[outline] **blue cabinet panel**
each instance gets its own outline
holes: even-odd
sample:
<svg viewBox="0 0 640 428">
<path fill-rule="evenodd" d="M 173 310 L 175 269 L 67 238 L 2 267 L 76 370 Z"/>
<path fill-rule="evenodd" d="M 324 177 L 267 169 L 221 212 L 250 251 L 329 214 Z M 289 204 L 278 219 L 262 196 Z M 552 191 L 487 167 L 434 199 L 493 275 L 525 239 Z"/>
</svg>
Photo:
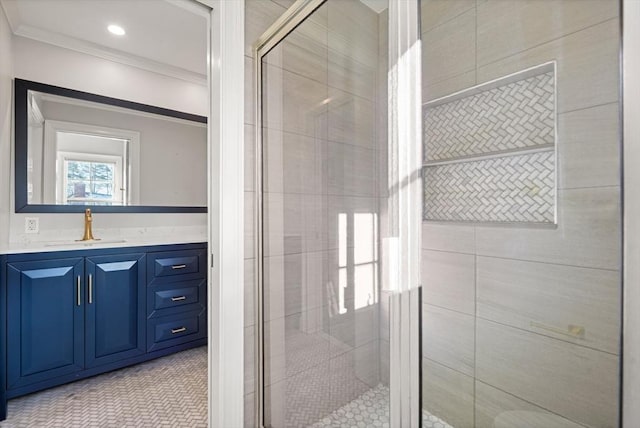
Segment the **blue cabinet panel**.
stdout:
<svg viewBox="0 0 640 428">
<path fill-rule="evenodd" d="M 91 257 L 86 259 L 87 282 L 86 315 L 86 351 L 85 360 L 87 368 L 121 359 L 143 354 L 145 350 L 145 281 L 144 274 L 145 254 L 126 254 L 122 255 Z"/>
<path fill-rule="evenodd" d="M 206 253 L 204 249 L 194 250 L 166 251 L 149 253 L 147 257 L 147 276 L 149 281 L 149 285 L 154 285 L 160 283 L 197 279 L 206 277 Z"/>
<path fill-rule="evenodd" d="M 153 351 L 177 345 L 198 339 L 206 337 L 206 310 L 202 310 L 198 312 L 192 312 L 151 319 L 148 322 L 147 335 L 148 347 L 147 351 Z"/>
<path fill-rule="evenodd" d="M 8 304 L 7 312 L 8 370 L 8 387 L 15 387 L 37 382 L 55 376 L 61 376 L 83 369 L 84 327 L 84 307 L 82 303 L 82 285 L 84 258 L 71 258 L 33 262 L 9 263 L 7 269 L 8 288 L 7 293 Z"/>
<path fill-rule="evenodd" d="M 200 311 L 206 307 L 206 279 L 196 279 L 198 280 L 185 281 L 162 284 L 150 287 L 147 292 L 147 314 L 149 318 L 152 318 L 184 312 L 195 311 Z"/>
</svg>

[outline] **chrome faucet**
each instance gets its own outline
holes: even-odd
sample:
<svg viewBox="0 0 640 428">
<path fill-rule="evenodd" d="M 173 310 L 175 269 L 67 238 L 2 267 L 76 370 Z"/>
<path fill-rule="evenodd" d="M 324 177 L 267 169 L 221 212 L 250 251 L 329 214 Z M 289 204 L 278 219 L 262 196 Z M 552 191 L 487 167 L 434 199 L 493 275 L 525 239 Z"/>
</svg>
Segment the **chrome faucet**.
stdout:
<svg viewBox="0 0 640 428">
<path fill-rule="evenodd" d="M 95 238 L 94 237 L 92 231 L 92 216 L 91 209 L 87 208 L 85 211 L 84 222 L 84 234 L 82 239 L 81 239 L 77 241 L 81 241 L 100 240 Z"/>
</svg>

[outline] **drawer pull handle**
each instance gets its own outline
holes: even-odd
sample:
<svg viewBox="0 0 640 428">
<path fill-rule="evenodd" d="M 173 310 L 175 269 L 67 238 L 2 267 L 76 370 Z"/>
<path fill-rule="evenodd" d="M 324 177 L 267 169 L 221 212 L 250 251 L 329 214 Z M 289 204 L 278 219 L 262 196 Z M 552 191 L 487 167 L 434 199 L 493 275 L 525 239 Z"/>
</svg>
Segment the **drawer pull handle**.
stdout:
<svg viewBox="0 0 640 428">
<path fill-rule="evenodd" d="M 185 300 L 186 298 L 186 296 L 179 296 L 177 297 L 172 297 L 171 299 L 173 302 Z"/>
<path fill-rule="evenodd" d="M 185 331 L 188 329 L 185 327 L 179 327 L 181 328 L 173 329 L 172 328 L 171 333 L 174 334 L 180 333 Z"/>
<path fill-rule="evenodd" d="M 88 303 L 91 304 L 93 303 L 93 281 L 92 276 L 90 273 L 88 276 Z"/>
<path fill-rule="evenodd" d="M 185 264 L 182 264 L 178 265 L 172 265 L 172 269 L 174 270 L 183 269 L 187 267 L 187 265 Z"/>
<path fill-rule="evenodd" d="M 77 306 L 80 306 L 82 302 L 81 295 L 81 279 L 80 275 L 78 275 L 76 281 L 77 303 Z"/>
</svg>

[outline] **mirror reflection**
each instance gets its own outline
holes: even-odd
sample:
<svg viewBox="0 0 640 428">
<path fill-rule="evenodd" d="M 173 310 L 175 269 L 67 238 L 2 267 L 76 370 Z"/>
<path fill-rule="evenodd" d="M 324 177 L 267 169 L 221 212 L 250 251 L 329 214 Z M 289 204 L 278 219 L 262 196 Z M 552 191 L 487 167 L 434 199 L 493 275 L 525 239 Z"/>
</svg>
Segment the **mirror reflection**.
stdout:
<svg viewBox="0 0 640 428">
<path fill-rule="evenodd" d="M 206 142 L 207 134 L 206 123 L 166 116 L 37 91 L 29 90 L 27 94 L 28 125 L 27 142 L 27 199 L 29 204 L 113 206 L 141 205 L 206 206 Z"/>
<path fill-rule="evenodd" d="M 81 212 L 89 206 L 96 212 L 142 212 L 205 213 L 207 204 L 207 136 L 206 117 L 209 107 L 207 42 L 209 9 L 197 2 L 178 0 L 104 0 L 82 1 L 56 0 L 0 0 L 0 5 L 10 25 L 11 48 L 1 54 L 11 65 L 15 99 L 15 212 Z"/>
</svg>

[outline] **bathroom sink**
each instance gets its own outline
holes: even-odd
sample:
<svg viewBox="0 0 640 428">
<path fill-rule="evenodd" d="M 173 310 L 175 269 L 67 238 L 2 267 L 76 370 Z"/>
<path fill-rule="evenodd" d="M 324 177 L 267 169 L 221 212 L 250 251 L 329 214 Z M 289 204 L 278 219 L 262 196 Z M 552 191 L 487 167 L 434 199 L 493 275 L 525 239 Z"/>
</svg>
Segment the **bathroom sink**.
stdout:
<svg viewBox="0 0 640 428">
<path fill-rule="evenodd" d="M 45 247 L 73 246 L 79 246 L 90 247 L 98 245 L 104 245 L 122 243 L 128 242 L 124 239 L 105 239 L 103 240 L 79 241 L 61 241 L 51 242 L 45 243 Z"/>
</svg>

